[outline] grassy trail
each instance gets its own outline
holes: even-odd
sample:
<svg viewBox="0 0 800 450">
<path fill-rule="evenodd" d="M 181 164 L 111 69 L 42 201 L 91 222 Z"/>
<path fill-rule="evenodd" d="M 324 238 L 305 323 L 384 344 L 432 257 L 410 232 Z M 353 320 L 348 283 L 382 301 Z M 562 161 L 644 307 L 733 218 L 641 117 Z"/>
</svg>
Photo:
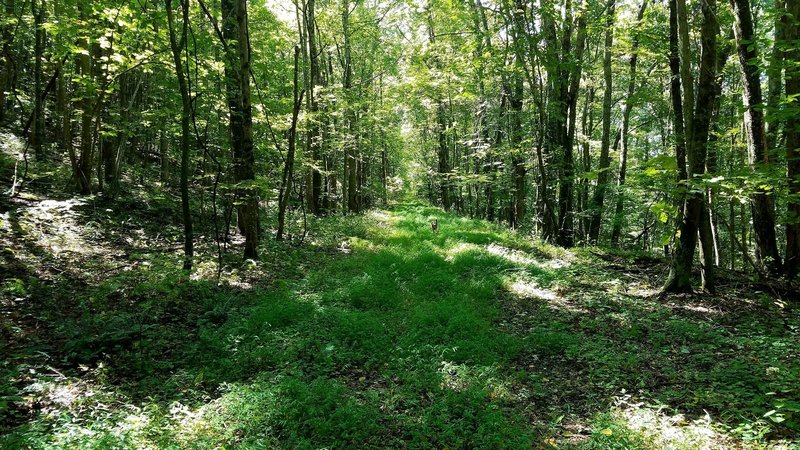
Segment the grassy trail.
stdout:
<svg viewBox="0 0 800 450">
<path fill-rule="evenodd" d="M 358 448 L 735 448 L 789 445 L 796 438 L 799 361 L 798 317 L 757 304 L 758 299 L 710 299 L 708 304 L 687 296 L 663 303 L 650 297 L 657 283 L 646 270 L 653 261 L 621 257 L 608 263 L 587 250 L 571 252 L 531 241 L 489 223 L 458 218 L 418 204 L 407 204 L 359 218 L 329 219 L 336 236 L 304 254 L 279 253 L 272 263 L 277 281 L 266 288 L 219 287 L 201 280 L 179 279 L 158 270 L 121 275 L 93 289 L 90 318 L 75 319 L 74 328 L 103 330 L 139 321 L 134 344 L 109 349 L 100 363 L 90 353 L 110 337 L 97 331 L 95 340 L 67 343 L 66 360 L 81 362 L 60 370 L 61 377 L 31 377 L 21 394 L 30 399 L 29 418 L 0 437 L 1 448 Z M 131 317 L 121 314 L 114 288 L 138 282 L 131 297 L 143 299 Z M 636 262 L 636 275 L 617 269 Z M 68 341 L 74 329 L 55 328 Z M 439 232 L 433 233 L 428 221 L 438 218 Z"/>
</svg>

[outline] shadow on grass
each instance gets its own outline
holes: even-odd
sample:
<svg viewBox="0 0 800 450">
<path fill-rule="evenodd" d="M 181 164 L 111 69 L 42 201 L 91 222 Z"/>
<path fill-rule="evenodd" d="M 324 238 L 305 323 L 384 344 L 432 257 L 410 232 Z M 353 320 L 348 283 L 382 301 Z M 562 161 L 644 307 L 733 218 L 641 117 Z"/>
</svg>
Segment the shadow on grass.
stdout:
<svg viewBox="0 0 800 450">
<path fill-rule="evenodd" d="M 20 373 L 28 366 L 7 367 L 8 377 L 24 391 L 10 405 L 29 416 L 0 439 L 5 446 L 156 447 L 367 447 L 462 448 L 511 447 L 653 448 L 740 445 L 739 438 L 761 442 L 797 438 L 798 317 L 726 313 L 685 315 L 673 307 L 626 293 L 625 283 L 588 256 L 534 244 L 513 233 L 483 222 L 461 219 L 421 205 L 401 205 L 392 213 L 369 214 L 362 228 L 354 219 L 327 219 L 322 228 L 338 230 L 335 236 L 313 249 L 271 248 L 269 258 L 288 258 L 277 277 L 287 279 L 268 288 L 243 289 L 188 277 L 173 269 L 170 261 L 155 258 L 147 265 L 112 277 L 77 297 L 71 290 L 39 292 L 78 306 L 52 329 L 59 360 L 46 362 L 55 371 L 41 376 Z M 431 231 L 429 219 L 439 220 L 439 233 Z M 357 231 L 343 241 L 342 230 Z"/>
</svg>

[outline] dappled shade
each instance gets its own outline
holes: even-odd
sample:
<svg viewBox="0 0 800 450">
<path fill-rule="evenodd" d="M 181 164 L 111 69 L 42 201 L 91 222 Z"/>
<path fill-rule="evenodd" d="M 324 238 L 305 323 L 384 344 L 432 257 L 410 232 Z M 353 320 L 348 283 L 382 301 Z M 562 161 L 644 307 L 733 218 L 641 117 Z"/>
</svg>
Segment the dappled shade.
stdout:
<svg viewBox="0 0 800 450">
<path fill-rule="evenodd" d="M 217 286 L 202 277 L 190 280 L 162 263 L 161 258 L 108 277 L 76 298 L 60 284 L 34 287 L 21 280 L 16 296 L 45 304 L 27 310 L 50 314 L 49 343 L 43 348 L 35 334 L 17 342 L 5 370 L 6 424 L 18 424 L 2 439 L 6 446 L 84 446 L 91 442 L 111 446 L 353 446 L 474 447 L 551 445 L 590 448 L 738 447 L 748 440 L 780 437 L 786 429 L 769 419 L 777 413 L 791 424 L 797 372 L 798 317 L 767 302 L 761 293 L 729 291 L 734 297 L 688 297 L 664 303 L 627 289 L 626 272 L 584 250 L 569 251 L 533 242 L 488 223 L 457 218 L 413 203 L 355 219 L 327 219 L 319 223 L 320 240 L 312 252 L 325 256 L 309 269 L 301 255 L 279 270 L 276 279 L 244 290 L 234 282 Z M 45 231 L 52 240 L 70 229 L 53 227 Z M 440 230 L 431 232 L 429 216 L 438 218 Z M 90 307 L 91 315 L 74 313 Z"/>
</svg>

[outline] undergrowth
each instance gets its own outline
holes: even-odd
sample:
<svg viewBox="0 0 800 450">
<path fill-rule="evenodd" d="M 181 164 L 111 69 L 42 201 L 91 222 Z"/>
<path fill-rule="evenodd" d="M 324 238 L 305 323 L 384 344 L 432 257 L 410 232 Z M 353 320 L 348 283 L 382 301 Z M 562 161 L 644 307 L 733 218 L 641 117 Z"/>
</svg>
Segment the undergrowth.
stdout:
<svg viewBox="0 0 800 450">
<path fill-rule="evenodd" d="M 218 283 L 213 269 L 188 275 L 176 269 L 178 255 L 128 251 L 129 265 L 96 283 L 70 284 L 69 279 L 41 282 L 35 277 L 15 277 L 4 282 L 3 295 L 27 306 L 32 315 L 21 322 L 44 324 L 8 351 L 0 369 L 0 448 L 387 448 L 551 448 L 612 449 L 787 447 L 800 443 L 800 362 L 797 312 L 779 308 L 756 294 L 706 303 L 691 296 L 664 302 L 640 293 L 656 282 L 613 271 L 590 250 L 567 251 L 529 240 L 492 224 L 455 217 L 416 203 L 359 217 L 330 217 L 314 223 L 315 231 L 302 246 L 271 241 L 262 250 L 262 261 L 226 271 Z M 439 232 L 431 231 L 429 220 L 438 218 Z"/>
</svg>

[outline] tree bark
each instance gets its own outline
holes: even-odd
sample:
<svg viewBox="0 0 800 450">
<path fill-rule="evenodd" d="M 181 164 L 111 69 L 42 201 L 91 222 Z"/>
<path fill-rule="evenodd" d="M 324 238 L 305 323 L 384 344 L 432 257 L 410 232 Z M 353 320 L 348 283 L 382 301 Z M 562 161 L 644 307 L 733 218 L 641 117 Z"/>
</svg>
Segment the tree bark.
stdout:
<svg viewBox="0 0 800 450">
<path fill-rule="evenodd" d="M 785 35 L 785 30 L 788 19 L 786 15 L 786 0 L 776 0 L 775 3 L 776 16 L 774 24 L 774 40 L 767 70 L 768 87 L 767 102 L 767 106 L 765 118 L 767 127 L 766 147 L 769 152 L 779 146 L 781 121 L 779 115 L 780 103 L 780 99 L 783 92 L 783 82 L 782 78 L 783 70 L 783 48 L 786 44 Z"/>
<path fill-rule="evenodd" d="M 33 123 L 30 142 L 35 154 L 40 159 L 44 157 L 43 149 L 44 139 L 44 99 L 42 94 L 43 82 L 43 57 L 45 41 L 44 19 L 46 7 L 44 1 L 31 0 L 31 12 L 34 18 L 34 62 Z"/>
<path fill-rule="evenodd" d="M 786 273 L 791 278 L 795 278 L 800 270 L 800 107 L 797 100 L 790 104 L 793 114 L 788 114 L 785 125 L 787 161 L 787 176 L 789 184 L 789 196 L 786 231 Z M 785 84 L 785 95 L 796 99 L 800 97 L 800 67 L 797 63 L 800 58 L 800 48 L 796 46 L 788 46 L 784 54 L 784 60 L 786 69 Z M 787 23 L 786 36 L 786 42 L 797 42 L 800 38 L 800 0 L 786 0 L 786 9 L 791 18 Z"/>
<path fill-rule="evenodd" d="M 309 83 L 307 87 L 309 95 L 309 106 L 312 117 L 307 139 L 307 145 L 310 150 L 313 163 L 311 178 L 311 184 L 309 193 L 311 197 L 310 206 L 311 212 L 316 215 L 320 215 L 324 212 L 322 201 L 323 179 L 322 173 L 319 168 L 323 166 L 321 151 L 322 146 L 319 119 L 316 115 L 319 110 L 319 104 L 316 94 L 316 88 L 320 80 L 320 67 L 316 33 L 316 19 L 315 0 L 307 0 L 306 7 L 306 22 L 305 26 L 308 44 L 309 64 Z"/>
<path fill-rule="evenodd" d="M 605 34 L 603 71 L 605 88 L 603 101 L 601 151 L 599 162 L 597 184 L 593 193 L 591 217 L 589 232 L 589 240 L 592 245 L 598 245 L 602 218 L 602 212 L 609 176 L 610 160 L 611 114 L 613 87 L 611 60 L 612 54 L 614 17 L 615 11 L 615 0 L 610 0 L 608 4 Z"/>
<path fill-rule="evenodd" d="M 92 100 L 93 90 L 88 87 L 93 84 L 92 64 L 90 57 L 90 47 L 86 35 L 81 35 L 78 46 L 83 51 L 77 55 L 76 65 L 83 81 L 80 98 L 81 120 L 81 132 L 80 149 L 75 176 L 81 194 L 91 194 L 91 177 L 93 153 L 93 104 Z M 87 20 L 84 6 L 80 6 L 80 18 L 83 23 Z"/>
<path fill-rule="evenodd" d="M 577 107 L 582 72 L 583 56 L 586 44 L 587 13 L 587 2 L 584 0 L 581 5 L 577 22 L 577 44 L 573 58 L 572 65 L 569 75 L 569 87 L 567 95 L 567 105 L 569 113 L 569 122 L 567 136 L 564 147 L 564 157 L 561 182 L 559 190 L 559 234 L 557 240 L 558 245 L 571 248 L 574 244 L 574 154 L 574 147 L 576 131 Z"/>
<path fill-rule="evenodd" d="M 680 223 L 680 235 L 669 274 L 662 292 L 691 292 L 691 270 L 698 238 L 705 242 L 713 242 L 713 237 L 705 234 L 710 230 L 701 229 L 701 217 L 705 209 L 704 190 L 691 186 L 695 179 L 703 175 L 705 168 L 709 130 L 712 113 L 713 98 L 716 94 L 715 84 L 717 61 L 717 36 L 719 31 L 715 0 L 706 0 L 702 5 L 703 22 L 701 29 L 701 53 L 696 103 L 692 113 L 694 121 L 687 143 L 689 172 L 688 186 L 683 208 L 683 217 Z M 703 263 L 702 269 L 703 279 L 703 289 L 713 292 L 715 283 L 713 267 Z M 683 23 L 680 14 L 675 14 L 679 26 L 670 29 L 687 29 L 689 24 Z M 695 97 L 693 94 L 684 99 L 683 111 L 690 109 L 684 103 Z M 681 58 L 681 67 L 687 67 L 690 62 Z M 683 0 L 676 0 L 676 4 L 680 4 Z M 685 88 L 685 93 L 693 88 Z"/>
<path fill-rule="evenodd" d="M 14 58 L 12 53 L 13 27 L 12 23 L 3 23 L 0 31 L 2 35 L 2 52 L 3 66 L 0 72 L 0 124 L 5 123 L 7 118 L 6 97 L 6 91 L 10 91 L 15 70 Z M 4 0 L 4 12 L 6 17 L 13 17 L 15 12 L 15 0 Z"/>
<path fill-rule="evenodd" d="M 594 129 L 594 114 L 593 107 L 595 96 L 595 87 L 590 87 L 586 96 L 581 122 L 583 141 L 581 144 L 581 156 L 583 172 L 588 174 L 591 170 L 591 162 L 590 143 L 591 135 Z M 585 243 L 588 238 L 589 223 L 590 219 L 587 213 L 589 207 L 589 180 L 585 175 L 580 179 L 579 188 L 579 201 L 580 205 L 579 210 L 581 214 L 580 227 L 581 238 Z"/>
<path fill-rule="evenodd" d="M 234 174 L 234 182 L 238 185 L 237 194 L 238 199 L 237 214 L 239 229 L 245 238 L 244 259 L 256 259 L 259 239 L 258 202 L 258 189 L 254 186 L 255 176 L 255 162 L 252 132 L 252 110 L 250 96 L 250 56 L 246 0 L 222 0 L 221 4 L 223 25 L 223 35 L 227 42 L 225 65 L 227 99 L 230 113 L 230 137 L 233 156 Z"/>
<path fill-rule="evenodd" d="M 68 78 L 65 74 L 64 62 L 66 64 L 66 58 L 62 63 L 56 79 L 56 118 L 58 122 L 56 136 L 68 156 L 73 173 L 77 162 L 72 140 L 71 115 L 71 109 L 68 94 Z M 55 2 L 54 16 L 59 17 L 63 12 L 63 2 Z M 0 91 L 4 88 L 0 82 Z M 1 105 L 3 100 L 0 100 Z"/>
<path fill-rule="evenodd" d="M 554 201 L 556 197 L 555 185 L 551 182 L 557 155 L 564 152 L 567 135 L 568 100 L 567 98 L 569 82 L 568 75 L 564 70 L 565 66 L 560 60 L 568 54 L 571 43 L 571 23 L 566 26 L 560 41 L 556 24 L 558 17 L 551 4 L 541 12 L 542 31 L 545 47 L 544 67 L 547 75 L 547 102 L 544 114 L 544 139 L 541 145 L 536 145 L 536 155 L 538 171 L 538 179 L 536 199 L 538 221 L 540 236 L 545 242 L 558 238 L 558 223 Z M 571 2 L 565 5 L 565 10 L 571 14 Z"/>
<path fill-rule="evenodd" d="M 694 80 L 691 69 L 692 65 L 692 61 L 690 47 L 691 46 L 688 16 L 685 0 L 674 0 L 677 16 L 678 46 L 678 50 L 680 65 L 680 74 L 684 100 L 683 105 L 684 127 L 686 136 L 691 136 L 694 124 L 693 111 L 695 107 Z"/>
<path fill-rule="evenodd" d="M 170 175 L 169 152 L 169 146 L 168 131 L 164 128 L 159 131 L 159 140 L 158 147 L 160 163 L 160 181 L 163 183 L 168 183 Z"/>
<path fill-rule="evenodd" d="M 734 10 L 735 22 L 734 28 L 743 81 L 743 99 L 747 109 L 744 120 L 748 136 L 747 140 L 750 165 L 755 174 L 765 174 L 770 164 L 766 140 L 762 93 L 759 68 L 751 62 L 759 59 L 749 0 L 731 0 L 731 5 Z M 769 192 L 759 191 L 751 195 L 751 209 L 755 234 L 757 262 L 771 273 L 779 274 L 782 264 L 777 245 L 774 200 Z"/>
<path fill-rule="evenodd" d="M 302 106 L 303 98 L 303 92 L 299 90 L 299 61 L 300 47 L 295 48 L 294 62 L 293 107 L 292 120 L 288 135 L 288 147 L 279 194 L 278 225 L 276 235 L 276 240 L 282 240 L 285 226 L 285 217 L 286 211 L 291 195 L 296 148 L 296 135 L 299 113 Z"/>
<path fill-rule="evenodd" d="M 636 28 L 633 32 L 631 53 L 629 63 L 629 73 L 628 86 L 625 106 L 623 111 L 622 130 L 622 150 L 620 154 L 620 162 L 618 184 L 618 191 L 614 214 L 611 242 L 612 247 L 618 247 L 620 238 L 623 218 L 624 201 L 623 188 L 626 182 L 627 159 L 628 157 L 629 128 L 630 116 L 635 102 L 636 74 L 639 42 L 638 27 L 642 20 L 648 4 L 648 0 L 643 0 L 637 15 L 636 24 Z"/>
<path fill-rule="evenodd" d="M 510 128 L 510 142 L 512 154 L 513 194 L 513 213 L 510 222 L 511 228 L 516 228 L 522 225 L 525 214 L 525 179 L 526 171 L 524 151 L 521 147 L 523 134 L 521 117 L 523 105 L 523 82 L 520 74 L 515 74 L 512 80 L 513 85 L 509 86 Z"/>
<path fill-rule="evenodd" d="M 343 77 L 343 88 L 345 92 L 346 104 L 346 115 L 348 123 L 349 134 L 346 139 L 345 146 L 345 175 L 347 187 L 347 201 L 348 211 L 352 213 L 359 213 L 358 184 L 358 168 L 357 151 L 355 141 L 356 122 L 357 118 L 353 106 L 349 103 L 353 100 L 352 95 L 352 80 L 353 76 L 352 63 L 352 53 L 350 41 L 350 0 L 342 0 L 342 10 L 341 15 L 343 35 L 344 70 Z"/>
<path fill-rule="evenodd" d="M 180 185 L 182 212 L 184 228 L 184 270 L 191 270 L 193 263 L 193 236 L 192 221 L 189 202 L 188 180 L 189 172 L 190 146 L 190 128 L 191 102 L 188 91 L 187 76 L 182 63 L 182 54 L 187 44 L 189 21 L 189 0 L 180 0 L 183 22 L 181 26 L 180 38 L 178 38 L 172 5 L 172 0 L 166 0 L 170 45 L 181 98 L 181 136 L 180 140 L 181 156 L 181 162 Z"/>
</svg>

